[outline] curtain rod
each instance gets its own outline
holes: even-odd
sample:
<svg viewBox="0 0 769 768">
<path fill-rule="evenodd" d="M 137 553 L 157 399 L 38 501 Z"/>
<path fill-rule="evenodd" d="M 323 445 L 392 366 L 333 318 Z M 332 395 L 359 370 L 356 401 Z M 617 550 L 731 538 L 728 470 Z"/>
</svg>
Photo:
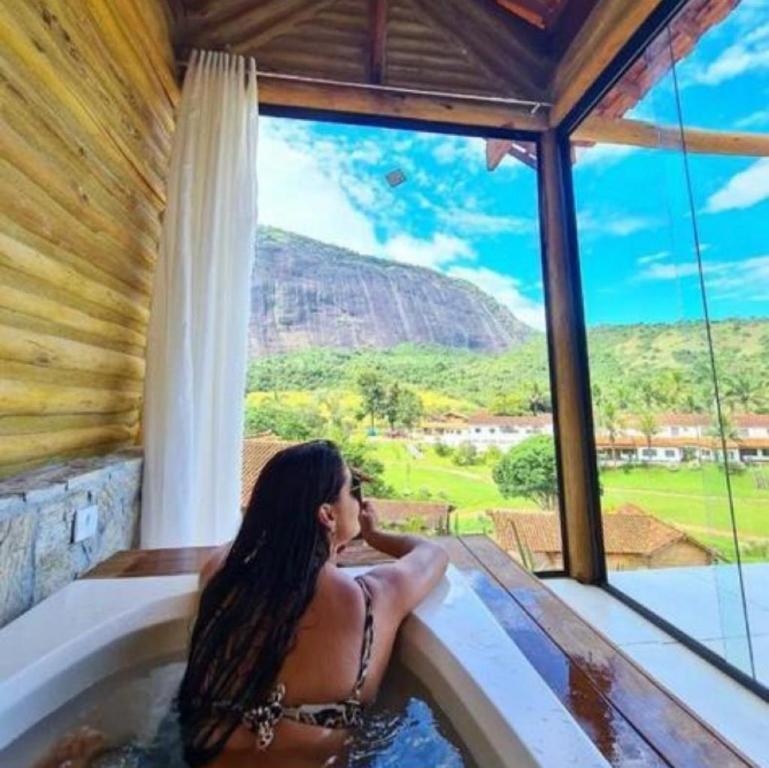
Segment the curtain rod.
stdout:
<svg viewBox="0 0 769 768">
<path fill-rule="evenodd" d="M 552 107 L 552 103 L 547 101 L 528 100 L 511 97 L 497 97 L 429 90 L 403 88 L 320 78 L 316 78 L 273 72 L 257 72 L 258 80 L 268 79 L 310 86 L 314 85 L 340 87 L 395 96 L 413 96 L 443 98 L 447 98 L 481 104 L 493 104 L 497 106 L 509 106 L 528 107 L 531 115 L 536 114 L 540 109 Z M 189 65 L 188 61 L 177 60 L 177 67 L 181 70 L 186 70 Z"/>
</svg>

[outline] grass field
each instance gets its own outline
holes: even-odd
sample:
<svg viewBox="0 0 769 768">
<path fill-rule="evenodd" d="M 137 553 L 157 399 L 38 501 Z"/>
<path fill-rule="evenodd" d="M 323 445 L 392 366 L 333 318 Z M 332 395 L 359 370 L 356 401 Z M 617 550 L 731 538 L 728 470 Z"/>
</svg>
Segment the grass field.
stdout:
<svg viewBox="0 0 769 768">
<path fill-rule="evenodd" d="M 698 468 L 641 467 L 630 469 L 605 469 L 601 471 L 602 507 L 609 512 L 624 504 L 632 503 L 661 519 L 676 524 L 707 545 L 717 548 L 728 559 L 735 558 L 725 474 L 714 464 Z M 433 498 L 442 498 L 454 505 L 460 533 L 487 532 L 491 528 L 483 512 L 491 508 L 535 509 L 535 504 L 523 498 L 504 499 L 491 478 L 491 467 L 485 464 L 464 467 L 453 464 L 449 458 L 437 456 L 431 446 L 415 450 L 406 441 L 372 440 L 376 455 L 385 465 L 385 480 L 400 492 L 416 498 L 429 494 Z M 769 542 L 769 491 L 757 489 L 753 471 L 748 470 L 731 476 L 734 512 L 741 544 L 747 559 L 767 560 L 766 547 Z"/>
</svg>

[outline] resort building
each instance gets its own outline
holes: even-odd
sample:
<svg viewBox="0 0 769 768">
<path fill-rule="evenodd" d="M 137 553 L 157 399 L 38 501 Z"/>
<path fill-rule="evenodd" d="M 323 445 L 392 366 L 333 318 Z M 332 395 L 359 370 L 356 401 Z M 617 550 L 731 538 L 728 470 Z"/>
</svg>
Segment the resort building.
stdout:
<svg viewBox="0 0 769 768">
<path fill-rule="evenodd" d="M 468 417 L 453 415 L 449 418 L 424 423 L 413 435 L 418 440 L 433 444 L 440 443 L 453 447 L 469 442 L 481 453 L 492 446 L 505 450 L 522 442 L 532 436 L 542 434 L 553 435 L 553 423 L 550 414 L 520 416 L 510 416 L 496 415 L 486 412 L 478 412 Z"/>
<path fill-rule="evenodd" d="M 600 463 L 611 466 L 626 463 L 644 463 L 674 465 L 689 461 L 718 461 L 723 454 L 723 448 L 720 438 L 712 436 L 712 422 L 705 415 L 664 413 L 655 417 L 654 433 L 648 437 L 640 428 L 637 417 L 627 417 L 612 438 L 606 429 L 596 429 L 596 449 Z M 431 444 L 441 443 L 453 448 L 463 443 L 471 443 L 480 453 L 493 446 L 504 451 L 535 435 L 553 435 L 553 422 L 550 414 L 515 416 L 494 415 L 487 412 L 477 412 L 468 417 L 455 414 L 448 415 L 443 419 L 425 422 L 411 434 L 414 439 Z M 729 462 L 746 464 L 769 462 L 769 414 L 742 414 L 733 416 L 734 434 L 726 440 L 726 452 Z"/>
</svg>

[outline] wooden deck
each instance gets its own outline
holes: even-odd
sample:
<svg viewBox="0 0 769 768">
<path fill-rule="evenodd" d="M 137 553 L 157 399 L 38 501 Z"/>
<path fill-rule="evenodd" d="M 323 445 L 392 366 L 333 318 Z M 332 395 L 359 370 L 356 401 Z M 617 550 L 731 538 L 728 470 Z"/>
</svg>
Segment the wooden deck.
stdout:
<svg viewBox="0 0 769 768">
<path fill-rule="evenodd" d="M 486 536 L 441 537 L 455 567 L 463 572 L 476 593 L 612 766 L 627 768 L 673 766 L 677 768 L 749 766 L 754 765 L 649 676 L 552 593 L 543 582 L 520 568 L 505 552 Z M 198 571 L 211 552 L 210 547 L 177 550 L 127 551 L 117 554 L 88 573 L 87 578 L 122 577 L 178 574 Z M 386 559 L 365 545 L 357 542 L 345 553 L 342 565 L 368 565 Z"/>
</svg>

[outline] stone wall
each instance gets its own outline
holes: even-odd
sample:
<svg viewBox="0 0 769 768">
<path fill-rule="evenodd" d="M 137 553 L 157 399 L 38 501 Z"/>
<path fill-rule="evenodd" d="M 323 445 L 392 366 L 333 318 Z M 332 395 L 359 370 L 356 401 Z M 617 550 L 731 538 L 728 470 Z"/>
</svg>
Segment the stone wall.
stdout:
<svg viewBox="0 0 769 768">
<path fill-rule="evenodd" d="M 103 456 L 72 460 L 0 481 L 0 627 L 5 624 L 115 552 L 138 545 L 142 464 L 141 449 L 128 449 Z M 98 505 L 98 524 L 95 536 L 72 544 L 76 511 L 93 504 Z"/>
</svg>

